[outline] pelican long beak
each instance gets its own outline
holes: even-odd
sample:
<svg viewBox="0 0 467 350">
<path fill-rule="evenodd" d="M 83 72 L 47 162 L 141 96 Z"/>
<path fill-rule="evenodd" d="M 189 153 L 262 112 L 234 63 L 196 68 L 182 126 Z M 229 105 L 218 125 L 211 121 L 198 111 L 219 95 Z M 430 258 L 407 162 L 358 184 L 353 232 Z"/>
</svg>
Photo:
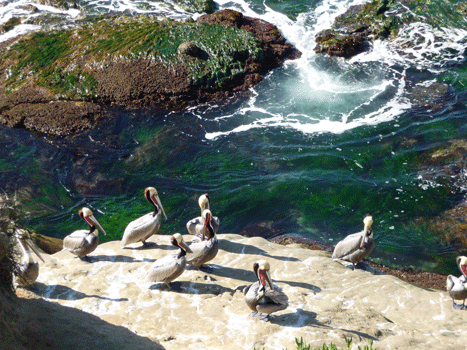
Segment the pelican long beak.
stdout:
<svg viewBox="0 0 467 350">
<path fill-rule="evenodd" d="M 361 249 L 363 249 L 364 244 L 366 240 L 366 231 L 365 229 L 364 235 L 361 237 L 359 247 Z"/>
<path fill-rule="evenodd" d="M 163 207 L 160 200 L 159 196 L 156 194 L 154 197 L 155 200 L 157 204 L 161 210 L 163 215 L 166 220 L 167 220 L 167 217 Z"/>
<path fill-rule="evenodd" d="M 91 225 L 95 225 L 105 236 L 106 234 L 106 233 L 102 226 L 100 224 L 95 218 L 94 215 L 89 215 L 91 216 L 86 217 L 86 221 Z"/>
<path fill-rule="evenodd" d="M 268 271 L 267 271 L 263 269 L 259 269 L 258 271 L 258 275 L 260 280 L 260 282 L 265 288 L 266 284 L 268 285 L 270 289 L 273 289 L 273 287 Z"/>
<path fill-rule="evenodd" d="M 37 249 L 33 242 L 29 239 L 25 240 L 25 241 L 28 246 L 39 258 L 42 262 L 46 262 L 44 260 Z"/>
<path fill-rule="evenodd" d="M 460 270 L 463 274 L 463 275 L 467 277 L 467 259 L 465 256 L 461 256 L 456 258 L 456 261 Z"/>
<path fill-rule="evenodd" d="M 182 248 L 186 250 L 186 252 L 191 253 L 193 253 L 189 246 L 186 244 L 184 240 L 182 240 L 182 241 L 178 243 Z"/>
<path fill-rule="evenodd" d="M 203 229 L 202 241 L 203 239 L 203 242 L 206 238 L 207 223 L 205 222 Z"/>
</svg>

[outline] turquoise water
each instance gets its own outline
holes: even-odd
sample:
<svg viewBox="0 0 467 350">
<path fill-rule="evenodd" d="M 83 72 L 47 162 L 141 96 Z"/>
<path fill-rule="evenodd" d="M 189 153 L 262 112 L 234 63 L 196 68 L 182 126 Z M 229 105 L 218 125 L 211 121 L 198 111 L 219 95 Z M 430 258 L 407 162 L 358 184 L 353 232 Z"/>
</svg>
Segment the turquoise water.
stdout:
<svg viewBox="0 0 467 350">
<path fill-rule="evenodd" d="M 113 110 L 114 118 L 103 123 L 98 129 L 69 140 L 49 138 L 23 130 L 0 127 L 0 188 L 11 198 L 16 198 L 24 212 L 21 222 L 43 234 L 61 238 L 73 231 L 87 226 L 76 214 L 83 205 L 89 206 L 109 235 L 100 240 L 119 240 L 127 223 L 152 209 L 143 196 L 144 187 L 152 186 L 157 188 L 168 219 L 162 223 L 160 234 L 186 233 L 185 222 L 200 214 L 196 199 L 204 192 L 210 193 L 213 214 L 221 218 L 220 233 L 255 233 L 272 236 L 289 233 L 334 243 L 346 235 L 362 229 L 364 214 L 371 213 L 374 218 L 373 230 L 377 244 L 371 260 L 443 272 L 457 271 L 453 260 L 456 252 L 440 242 L 438 233 L 416 222 L 438 216 L 463 198 L 463 185 L 447 175 L 437 175 L 437 167 L 426 163 L 427 155 L 448 141 L 464 137 L 467 125 L 465 121 L 465 92 L 452 88 L 443 96 L 441 108 L 436 110 L 413 105 L 404 92 L 408 84 L 428 84 L 453 65 L 447 61 L 427 66 L 426 60 L 408 60 L 395 54 L 390 47 L 378 42 L 372 51 L 348 61 L 314 54 L 312 37 L 320 30 L 330 26 L 333 18 L 358 1 L 280 1 L 254 2 L 232 1 L 219 4 L 221 8 L 230 7 L 275 23 L 289 40 L 303 52 L 302 59 L 287 64 L 269 74 L 261 84 L 252 90 L 251 97 L 233 101 L 225 106 L 201 106 L 177 113 Z M 173 9 L 173 15 L 189 16 Z M 455 60 L 462 56 L 460 52 L 449 59 Z M 121 1 L 119 7 L 124 11 L 126 2 Z"/>
</svg>

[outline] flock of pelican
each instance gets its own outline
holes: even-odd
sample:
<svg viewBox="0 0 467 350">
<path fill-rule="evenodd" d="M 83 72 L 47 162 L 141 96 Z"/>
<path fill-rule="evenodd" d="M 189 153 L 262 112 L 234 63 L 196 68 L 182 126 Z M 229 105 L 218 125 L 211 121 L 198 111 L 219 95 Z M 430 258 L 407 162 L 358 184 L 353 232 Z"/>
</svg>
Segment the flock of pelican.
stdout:
<svg viewBox="0 0 467 350">
<path fill-rule="evenodd" d="M 187 264 L 199 268 L 209 269 L 204 265 L 215 258 L 219 249 L 219 244 L 216 236 L 220 223 L 219 218 L 211 215 L 209 194 L 204 194 L 199 197 L 198 203 L 201 210 L 201 215 L 187 222 L 186 227 L 188 232 L 194 236 L 190 244 L 186 243 L 180 233 L 175 233 L 171 238 L 171 244 L 179 249 L 174 253 L 156 260 L 148 271 L 147 280 L 153 282 L 162 282 L 170 289 L 169 283 L 175 280 L 185 271 Z M 253 268 L 257 281 L 243 289 L 247 306 L 253 311 L 249 316 L 259 316 L 261 320 L 267 321 L 272 313 L 286 309 L 289 305 L 287 296 L 280 287 L 273 284 L 270 275 L 270 264 L 264 260 L 260 260 L 254 263 Z M 133 243 L 141 242 L 144 246 L 148 246 L 147 240 L 159 230 L 162 221 L 162 217 L 167 218 L 156 189 L 152 187 L 147 187 L 144 192 L 145 199 L 153 206 L 153 211 L 129 223 L 124 231 L 121 241 L 121 247 L 124 248 Z M 351 262 L 353 268 L 373 251 L 375 244 L 371 228 L 374 220 L 368 213 L 363 220 L 364 226 L 363 231 L 348 235 L 336 245 L 332 255 L 333 260 L 343 260 Z M 83 260 L 89 261 L 88 255 L 96 249 L 99 242 L 98 231 L 107 234 L 89 208 L 84 207 L 79 211 L 79 215 L 89 226 L 89 230 L 78 230 L 65 237 L 63 241 L 63 249 L 70 252 Z M 33 260 L 31 250 L 43 261 L 42 257 L 32 242 L 26 230 L 17 230 L 15 235 L 22 252 L 22 259 L 15 271 L 17 283 L 21 286 L 28 286 L 35 282 L 39 273 L 39 263 Z M 457 309 L 466 310 L 465 299 L 467 299 L 467 257 L 461 256 L 455 259 L 462 275 L 457 277 L 451 275 L 447 276 L 447 290 L 453 301 L 453 307 Z M 462 300 L 462 304 L 458 304 L 454 300 Z"/>
</svg>

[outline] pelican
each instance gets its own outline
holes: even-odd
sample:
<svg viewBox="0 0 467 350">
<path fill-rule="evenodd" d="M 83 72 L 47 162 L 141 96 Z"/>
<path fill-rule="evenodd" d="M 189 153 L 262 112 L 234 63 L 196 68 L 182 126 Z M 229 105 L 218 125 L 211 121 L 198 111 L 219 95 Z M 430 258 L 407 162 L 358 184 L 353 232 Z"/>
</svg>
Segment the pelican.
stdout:
<svg viewBox="0 0 467 350">
<path fill-rule="evenodd" d="M 193 235 L 202 236 L 204 231 L 205 223 L 202 215 L 204 210 L 210 210 L 210 201 L 209 196 L 207 193 L 200 196 L 198 200 L 199 205 L 201 210 L 201 216 L 193 219 L 187 222 L 186 226 L 189 233 Z M 214 233 L 217 233 L 220 223 L 219 217 L 214 217 L 213 218 L 211 214 L 211 224 L 214 230 Z"/>
<path fill-rule="evenodd" d="M 333 252 L 332 257 L 334 259 L 340 259 L 350 261 L 353 265 L 353 267 L 369 255 L 374 248 L 375 244 L 371 227 L 373 223 L 372 215 L 367 214 L 364 219 L 364 227 L 363 231 L 349 235 L 337 244 Z"/>
<path fill-rule="evenodd" d="M 467 310 L 467 306 L 465 304 L 465 300 L 467 297 L 467 257 L 463 256 L 456 257 L 456 262 L 462 274 L 459 278 L 452 275 L 448 275 L 446 283 L 446 288 L 449 294 L 453 300 L 453 306 L 456 309 Z M 454 300 L 463 300 L 462 304 L 458 304 L 454 302 Z"/>
<path fill-rule="evenodd" d="M 175 233 L 171 239 L 171 244 L 180 249 L 178 253 L 172 254 L 164 257 L 155 261 L 148 273 L 148 281 L 155 282 L 164 282 L 170 290 L 169 284 L 183 273 L 186 267 L 186 256 L 187 252 L 192 253 L 191 249 L 187 246 L 180 233 Z"/>
<path fill-rule="evenodd" d="M 247 304 L 253 312 L 249 316 L 256 316 L 259 314 L 261 320 L 267 321 L 271 313 L 283 310 L 288 307 L 288 298 L 286 294 L 282 292 L 281 288 L 273 285 L 269 274 L 270 266 L 268 262 L 264 260 L 261 260 L 253 264 L 253 269 L 258 281 L 244 288 L 243 292 L 245 296 L 245 300 Z"/>
<path fill-rule="evenodd" d="M 204 226 L 201 239 L 197 236 L 195 237 L 190 245 L 190 249 L 194 252 L 187 255 L 187 263 L 192 266 L 199 267 L 209 261 L 215 258 L 218 252 L 219 246 L 218 241 L 216 235 L 212 226 L 211 213 L 209 209 L 205 209 L 202 214 L 202 217 L 204 222 Z"/>
<path fill-rule="evenodd" d="M 83 207 L 79 212 L 79 216 L 89 225 L 90 229 L 89 230 L 78 230 L 65 237 L 63 241 L 63 250 L 67 250 L 76 255 L 81 259 L 88 259 L 87 255 L 95 250 L 99 243 L 98 230 L 102 231 L 105 236 L 106 232 L 95 218 L 91 210 L 87 207 Z"/>
<path fill-rule="evenodd" d="M 33 243 L 28 232 L 22 229 L 20 229 L 15 232 L 15 236 L 21 248 L 22 252 L 22 260 L 17 266 L 15 272 L 16 278 L 16 282 L 21 286 L 25 287 L 33 284 L 36 280 L 39 274 L 39 263 L 34 261 L 31 250 L 37 255 L 42 262 L 44 262 L 44 260 Z"/>
<path fill-rule="evenodd" d="M 144 195 L 148 202 L 152 204 L 154 208 L 154 212 L 149 213 L 129 223 L 124 232 L 121 242 L 121 247 L 123 248 L 129 244 L 141 241 L 145 247 L 147 245 L 146 240 L 158 231 L 160 227 L 163 215 L 167 221 L 166 215 L 159 198 L 157 190 L 153 187 L 149 187 L 144 190 Z"/>
</svg>

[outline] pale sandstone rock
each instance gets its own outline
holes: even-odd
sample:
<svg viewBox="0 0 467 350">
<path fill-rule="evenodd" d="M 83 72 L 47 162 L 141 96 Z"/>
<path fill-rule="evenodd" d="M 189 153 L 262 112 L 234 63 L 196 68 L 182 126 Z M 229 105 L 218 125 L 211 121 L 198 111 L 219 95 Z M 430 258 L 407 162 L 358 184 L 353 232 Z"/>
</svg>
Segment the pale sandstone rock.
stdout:
<svg viewBox="0 0 467 350">
<path fill-rule="evenodd" d="M 154 260 L 175 251 L 169 242 L 170 236 L 154 236 L 149 240 L 158 244 L 145 249 L 136 244 L 121 250 L 119 241 L 101 244 L 91 255 L 92 263 L 83 262 L 66 251 L 46 256 L 46 263 L 41 263 L 39 277 L 33 290 L 45 299 L 86 311 L 108 322 L 126 327 L 137 334 L 157 341 L 167 349 L 295 349 L 295 338 L 302 338 L 313 347 L 319 347 L 325 342 L 344 347 L 343 335 L 352 337 L 354 346 L 368 344 L 368 339 L 373 339 L 376 349 L 429 349 L 463 348 L 467 342 L 467 331 L 464 325 L 467 320 L 467 311 L 453 310 L 451 299 L 446 292 L 425 290 L 406 283 L 394 277 L 360 270 L 353 271 L 339 263 L 332 260 L 328 252 L 308 250 L 295 245 L 284 246 L 272 243 L 262 238 L 247 238 L 233 234 L 219 234 L 220 247 L 218 256 L 212 261 L 213 273 L 206 273 L 189 267 L 174 283 L 172 291 L 164 289 L 161 284 L 146 281 L 147 272 Z M 256 280 L 251 267 L 259 259 L 267 259 L 271 266 L 271 276 L 275 284 L 281 287 L 291 300 L 288 309 L 275 314 L 268 323 L 249 316 L 250 311 L 245 303 L 242 288 Z M 191 241 L 190 236 L 185 236 L 185 241 Z"/>
</svg>

